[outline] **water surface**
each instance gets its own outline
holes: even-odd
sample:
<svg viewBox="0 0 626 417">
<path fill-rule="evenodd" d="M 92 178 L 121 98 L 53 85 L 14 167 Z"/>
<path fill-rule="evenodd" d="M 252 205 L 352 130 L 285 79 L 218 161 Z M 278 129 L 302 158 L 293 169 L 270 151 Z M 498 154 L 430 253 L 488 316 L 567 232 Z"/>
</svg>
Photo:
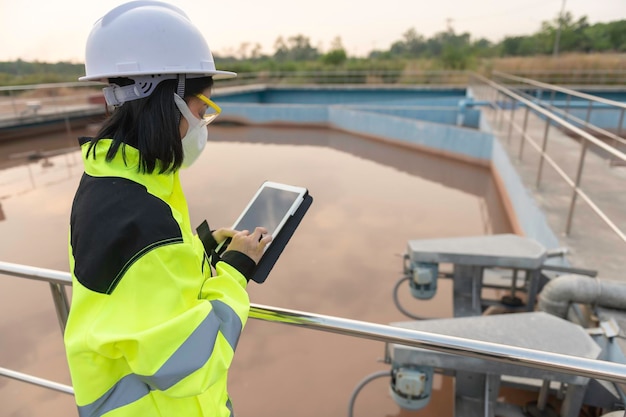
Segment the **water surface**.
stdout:
<svg viewBox="0 0 626 417">
<path fill-rule="evenodd" d="M 265 283 L 249 285 L 251 302 L 385 324 L 408 319 L 395 308 L 391 292 L 402 273 L 402 257 L 409 239 L 467 236 L 511 232 L 511 227 L 488 169 L 324 129 L 266 128 L 215 126 L 210 128 L 210 143 L 196 164 L 181 174 L 193 225 L 207 219 L 213 228 L 231 224 L 262 181 L 269 180 L 307 186 L 315 201 Z M 384 355 L 384 344 L 250 319 L 241 338 L 230 375 L 230 391 L 237 417 L 270 417 L 296 415 L 300 417 L 345 416 L 350 396 L 363 377 L 390 367 L 379 362 Z M 0 146 L 0 260 L 67 271 L 67 229 L 72 198 L 83 170 L 78 150 L 54 156 L 54 151 L 74 146 L 73 138 L 60 134 Z M 47 284 L 0 275 L 0 366 L 70 385 L 60 331 Z M 72 397 L 0 377 L 0 416 L 77 416 Z M 400 410 L 389 396 L 385 377 L 368 384 L 357 397 L 354 416 L 406 416 L 415 414 Z M 405 289 L 400 298 L 405 308 L 428 317 L 448 317 L 452 315 L 451 282 L 442 280 L 438 294 L 430 301 L 414 301 Z M 431 404 L 420 415 L 452 415 L 451 380 L 437 376 Z M 34 150 L 50 152 L 47 159 L 27 162 L 19 155 Z"/>
</svg>

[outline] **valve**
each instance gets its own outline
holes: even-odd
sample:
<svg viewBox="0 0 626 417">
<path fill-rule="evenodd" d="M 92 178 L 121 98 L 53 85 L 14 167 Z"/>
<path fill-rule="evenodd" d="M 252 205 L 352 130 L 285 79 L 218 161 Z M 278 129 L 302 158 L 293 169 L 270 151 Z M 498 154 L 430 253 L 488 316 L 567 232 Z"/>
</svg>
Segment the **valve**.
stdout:
<svg viewBox="0 0 626 417">
<path fill-rule="evenodd" d="M 409 262 L 409 266 L 405 266 L 405 273 L 410 277 L 409 284 L 411 293 L 415 298 L 424 300 L 431 299 L 435 294 L 437 289 L 438 267 L 438 263 Z"/>
<path fill-rule="evenodd" d="M 407 367 L 394 367 L 391 372 L 390 393 L 395 402 L 403 409 L 412 410 L 418 410 L 426 406 L 429 402 L 432 390 L 433 368 L 429 367 L 420 367 L 411 366 Z"/>
</svg>

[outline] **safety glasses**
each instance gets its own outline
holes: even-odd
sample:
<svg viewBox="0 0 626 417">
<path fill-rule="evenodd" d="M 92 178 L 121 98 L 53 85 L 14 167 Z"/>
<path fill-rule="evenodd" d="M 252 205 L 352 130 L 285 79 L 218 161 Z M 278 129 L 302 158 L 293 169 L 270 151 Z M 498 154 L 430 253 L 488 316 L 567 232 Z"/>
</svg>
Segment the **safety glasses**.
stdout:
<svg viewBox="0 0 626 417">
<path fill-rule="evenodd" d="M 197 94 L 196 97 L 205 103 L 208 107 L 208 108 L 202 120 L 204 125 L 205 126 L 211 123 L 222 111 L 220 107 L 207 97 L 202 94 Z"/>
</svg>

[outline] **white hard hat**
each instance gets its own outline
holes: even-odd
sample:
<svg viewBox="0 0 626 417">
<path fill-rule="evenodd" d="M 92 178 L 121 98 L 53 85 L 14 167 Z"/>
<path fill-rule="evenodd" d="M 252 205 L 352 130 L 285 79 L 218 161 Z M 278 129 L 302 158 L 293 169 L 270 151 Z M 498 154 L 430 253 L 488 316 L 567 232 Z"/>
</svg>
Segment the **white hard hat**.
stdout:
<svg viewBox="0 0 626 417">
<path fill-rule="evenodd" d="M 157 83 L 165 79 L 177 78 L 180 73 L 189 78 L 211 76 L 215 79 L 220 79 L 236 77 L 236 73 L 216 69 L 212 54 L 204 37 L 183 11 L 177 7 L 160 1 L 141 0 L 128 2 L 113 9 L 95 23 L 86 43 L 85 67 L 86 75 L 78 79 L 82 81 L 102 80 L 121 77 L 131 78 L 138 84 L 148 84 L 147 91 L 138 91 L 121 102 L 150 95 Z"/>
</svg>

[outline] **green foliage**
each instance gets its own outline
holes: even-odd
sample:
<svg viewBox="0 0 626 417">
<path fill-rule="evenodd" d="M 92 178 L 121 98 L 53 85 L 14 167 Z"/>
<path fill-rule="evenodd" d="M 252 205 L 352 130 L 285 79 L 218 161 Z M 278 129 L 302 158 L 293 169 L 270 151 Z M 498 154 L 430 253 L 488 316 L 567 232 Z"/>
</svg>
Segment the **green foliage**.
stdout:
<svg viewBox="0 0 626 417">
<path fill-rule="evenodd" d="M 322 56 L 321 59 L 324 64 L 332 66 L 338 66 L 342 64 L 347 60 L 347 55 L 344 49 L 337 49 L 339 50 L 334 50 L 327 53 Z"/>
<path fill-rule="evenodd" d="M 555 19 L 551 22 L 543 22 L 541 29 L 537 32 L 530 36 L 507 37 L 501 42 L 500 49 L 501 56 L 529 56 L 539 54 L 551 54 L 558 48 L 557 52 L 581 52 L 585 53 L 596 52 L 626 52 L 626 20 L 607 23 L 598 23 L 590 26 L 585 16 L 575 21 L 571 13 L 565 13 L 562 17 Z"/>
<path fill-rule="evenodd" d="M 432 62 L 429 69 L 449 69 L 454 70 L 475 69 L 480 58 L 543 55 L 553 54 L 558 44 L 558 52 L 626 52 L 626 20 L 589 25 L 586 16 L 576 20 L 569 12 L 551 21 L 543 23 L 538 31 L 528 36 L 508 36 L 494 45 L 486 39 L 473 40 L 469 33 L 456 34 L 452 27 L 427 39 L 413 28 L 408 29 L 399 40 L 393 43 L 388 50 L 374 50 L 364 59 L 349 57 L 338 36 L 334 39 L 329 50 L 324 53 L 312 46 L 309 38 L 301 34 L 286 38 L 280 37 L 275 42 L 273 55 L 263 55 L 259 44 L 243 43 L 238 50 L 237 56 L 215 56 L 221 67 L 243 74 L 265 72 L 270 73 L 316 71 L 337 71 L 370 72 L 374 69 L 387 71 L 380 77 L 383 82 L 396 82 L 408 61 L 422 60 Z M 13 62 L 0 62 L 0 85 L 19 85 L 78 81 L 78 77 L 84 74 L 84 65 L 66 62 L 48 63 L 17 60 Z M 351 74 L 351 80 L 359 75 Z"/>
<path fill-rule="evenodd" d="M 19 60 L 12 62 L 0 62 L 0 85 L 23 85 L 49 83 L 70 82 L 76 82 L 80 76 L 84 75 L 84 65 L 65 62 L 52 63 L 32 62 Z"/>
</svg>

